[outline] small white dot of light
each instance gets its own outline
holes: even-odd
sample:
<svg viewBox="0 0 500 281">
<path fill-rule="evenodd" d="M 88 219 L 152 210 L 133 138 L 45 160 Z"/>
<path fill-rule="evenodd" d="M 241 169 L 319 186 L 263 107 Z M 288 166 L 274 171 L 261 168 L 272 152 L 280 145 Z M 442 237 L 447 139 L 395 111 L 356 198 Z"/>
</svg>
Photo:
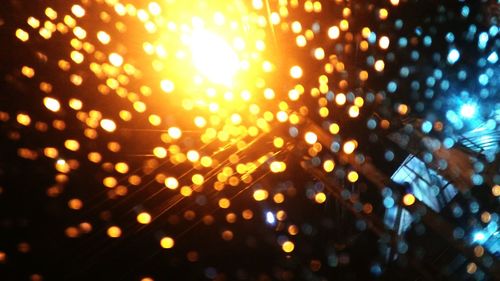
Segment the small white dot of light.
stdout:
<svg viewBox="0 0 500 281">
<path fill-rule="evenodd" d="M 266 222 L 271 225 L 274 225 L 276 220 L 274 214 L 272 212 L 268 211 L 267 213 L 266 211 Z"/>
</svg>

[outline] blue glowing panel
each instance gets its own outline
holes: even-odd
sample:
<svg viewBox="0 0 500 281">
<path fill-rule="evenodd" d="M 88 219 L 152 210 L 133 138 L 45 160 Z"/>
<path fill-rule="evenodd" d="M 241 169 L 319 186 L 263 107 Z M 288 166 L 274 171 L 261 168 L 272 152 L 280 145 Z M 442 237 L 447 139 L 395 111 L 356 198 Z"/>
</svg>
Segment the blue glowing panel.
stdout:
<svg viewBox="0 0 500 281">
<path fill-rule="evenodd" d="M 498 120 L 491 119 L 483 124 L 479 126 L 475 129 L 465 133 L 458 140 L 461 144 L 474 151 L 486 155 L 493 155 L 500 151 L 500 127 L 498 124 L 500 121 L 500 113 L 495 116 Z"/>
<path fill-rule="evenodd" d="M 491 253 L 497 257 L 500 257 L 500 232 L 498 231 L 497 231 L 491 235 L 489 239 L 485 242 L 483 246 Z"/>
<path fill-rule="evenodd" d="M 397 206 L 394 206 L 390 208 L 386 208 L 384 218 L 384 222 L 387 227 L 395 231 L 399 234 L 403 233 L 409 228 L 412 222 L 412 218 L 410 212 Z"/>
<path fill-rule="evenodd" d="M 411 193 L 419 200 L 438 213 L 457 193 L 456 188 L 434 170 L 429 168 L 419 159 L 413 155 L 409 155 L 391 178 L 395 182 L 407 186 L 407 192 Z"/>
<path fill-rule="evenodd" d="M 482 245 L 485 249 L 491 253 L 496 256 L 500 256 L 500 233 L 497 221 L 492 221 L 483 229 L 479 229 L 472 232 L 470 239 L 473 244 L 478 244 Z"/>
</svg>

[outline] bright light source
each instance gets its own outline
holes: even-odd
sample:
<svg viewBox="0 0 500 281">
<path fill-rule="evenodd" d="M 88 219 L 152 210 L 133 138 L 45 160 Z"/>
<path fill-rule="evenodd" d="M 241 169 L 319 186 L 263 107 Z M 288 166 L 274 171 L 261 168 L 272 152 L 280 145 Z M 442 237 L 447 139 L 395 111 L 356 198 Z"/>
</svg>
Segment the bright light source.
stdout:
<svg viewBox="0 0 500 281">
<path fill-rule="evenodd" d="M 298 79 L 302 77 L 303 73 L 303 71 L 301 67 L 299 66 L 293 66 L 290 70 L 290 74 L 292 78 Z"/>
<path fill-rule="evenodd" d="M 119 67 L 123 64 L 124 60 L 122 56 L 116 53 L 111 53 L 108 57 L 109 60 L 111 64 L 115 66 L 115 67 Z"/>
<path fill-rule="evenodd" d="M 268 198 L 268 192 L 266 190 L 262 189 L 256 189 L 253 194 L 254 200 L 258 201 L 262 201 Z"/>
<path fill-rule="evenodd" d="M 473 234 L 473 242 L 475 242 L 480 243 L 480 244 L 485 242 L 486 241 L 486 237 L 484 233 L 482 231 L 478 231 Z"/>
<path fill-rule="evenodd" d="M 282 248 L 284 252 L 289 253 L 293 251 L 295 247 L 293 242 L 287 241 L 283 243 Z"/>
<path fill-rule="evenodd" d="M 312 132 L 307 132 L 304 137 L 305 137 L 305 141 L 309 144 L 311 144 L 311 145 L 316 143 L 318 138 L 316 134 Z"/>
<path fill-rule="evenodd" d="M 150 214 L 146 212 L 142 212 L 137 215 L 137 221 L 142 224 L 148 224 L 151 222 L 151 218 L 152 219 Z"/>
<path fill-rule="evenodd" d="M 460 112 L 461 116 L 467 119 L 471 118 L 475 115 L 476 111 L 476 105 L 472 104 L 466 104 L 461 107 Z"/>
<path fill-rule="evenodd" d="M 390 39 L 386 36 L 382 36 L 379 41 L 379 47 L 384 50 L 388 48 L 390 44 Z"/>
<path fill-rule="evenodd" d="M 190 38 L 189 45 L 191 50 L 193 63 L 196 68 L 210 81 L 217 84 L 231 85 L 234 76 L 239 68 L 239 60 L 237 55 L 228 43 L 221 37 L 215 34 L 205 30 L 196 30 Z"/>
<path fill-rule="evenodd" d="M 114 132 L 116 129 L 116 124 L 113 120 L 109 119 L 102 119 L 100 122 L 101 127 L 106 131 L 109 132 Z"/>
<path fill-rule="evenodd" d="M 60 110 L 61 106 L 58 100 L 55 99 L 50 97 L 45 97 L 43 101 L 45 106 L 50 110 L 54 112 L 56 112 Z"/>
<path fill-rule="evenodd" d="M 409 193 L 405 195 L 404 195 L 403 199 L 403 203 L 407 206 L 410 206 L 414 204 L 416 200 L 415 196 L 413 194 Z"/>
<path fill-rule="evenodd" d="M 276 220 L 274 214 L 272 212 L 268 211 L 267 213 L 266 211 L 266 222 L 271 225 L 274 225 Z"/>
<path fill-rule="evenodd" d="M 168 249 L 172 248 L 175 244 L 175 242 L 173 238 L 166 236 L 160 240 L 160 244 L 162 248 L 167 249 Z"/>
<path fill-rule="evenodd" d="M 447 60 L 450 64 L 454 64 L 455 63 L 459 60 L 460 56 L 460 52 L 456 49 L 451 49 L 448 54 L 447 56 Z"/>
<path fill-rule="evenodd" d="M 356 149 L 357 143 L 355 141 L 351 140 L 352 141 L 347 141 L 343 146 L 343 151 L 347 154 L 351 154 Z"/>
</svg>

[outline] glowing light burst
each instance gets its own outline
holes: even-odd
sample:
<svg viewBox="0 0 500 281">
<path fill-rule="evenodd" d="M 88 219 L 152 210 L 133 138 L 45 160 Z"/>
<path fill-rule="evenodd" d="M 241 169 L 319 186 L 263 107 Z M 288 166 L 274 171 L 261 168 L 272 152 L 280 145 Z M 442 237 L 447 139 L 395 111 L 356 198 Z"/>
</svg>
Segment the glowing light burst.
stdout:
<svg viewBox="0 0 500 281">
<path fill-rule="evenodd" d="M 460 109 L 460 113 L 464 118 L 469 119 L 475 116 L 477 108 L 478 107 L 474 104 L 464 104 Z"/>
<path fill-rule="evenodd" d="M 188 44 L 192 53 L 193 62 L 196 68 L 213 83 L 231 86 L 234 77 L 240 66 L 239 58 L 233 48 L 221 37 L 208 31 L 200 30 L 193 32 Z"/>
<path fill-rule="evenodd" d="M 287 170 L 288 153 L 296 141 L 292 141 L 299 133 L 309 147 L 306 152 L 307 157 L 316 157 L 330 173 L 336 167 L 323 148 L 316 133 L 301 128 L 310 119 L 319 118 L 328 122 L 333 111 L 349 106 L 349 117 L 356 120 L 364 103 L 363 96 L 352 97 L 345 94 L 347 82 L 340 79 L 340 88 L 331 85 L 328 75 L 345 70 L 346 65 L 320 47 L 314 48 L 313 57 L 323 71 L 318 76 L 319 85 L 310 85 L 304 82 L 309 74 L 301 62 L 303 54 L 310 55 L 304 47 L 315 37 L 314 32 L 290 17 L 289 12 L 299 8 L 296 2 L 279 1 L 279 12 L 274 12 L 261 1 L 253 1 L 250 7 L 241 1 L 229 1 L 219 5 L 209 1 L 181 1 L 149 2 L 146 7 L 113 0 L 95 5 L 105 5 L 114 12 L 100 11 L 97 16 L 104 24 L 91 27 L 85 19 L 93 15 L 84 6 L 73 5 L 72 14 L 64 15 L 48 6 L 44 14 L 51 20 L 64 19 L 62 23 L 41 27 L 38 19 L 31 17 L 27 23 L 47 40 L 56 32 L 69 35 L 71 48 L 68 57 L 56 63 L 63 72 L 71 72 L 69 79 L 76 89 L 90 81 L 97 83 L 98 95 L 121 98 L 129 104 L 120 108 L 90 108 L 86 99 L 73 97 L 66 106 L 52 94 L 52 82 L 42 82 L 39 87 L 47 95 L 43 102 L 47 109 L 55 113 L 70 108 L 85 128 L 83 132 L 84 137 L 96 144 L 101 142 L 101 134 L 113 136 L 117 141 L 105 141 L 106 151 L 92 150 L 86 155 L 90 162 L 101 166 L 105 174 L 100 180 L 111 200 L 132 194 L 132 187 L 156 184 L 157 191 L 152 194 L 169 193 L 169 201 L 153 210 L 138 210 L 134 220 L 143 225 L 149 224 L 190 197 L 201 195 L 212 197 L 218 208 L 231 211 L 233 201 L 245 191 L 254 189 L 253 196 L 254 201 L 272 200 L 279 205 L 287 199 L 283 193 L 254 186 L 268 174 L 281 174 Z M 46 157 L 56 159 L 55 169 L 64 175 L 78 167 L 78 160 L 63 160 L 65 153 L 55 148 L 46 148 Z M 135 131 L 158 132 L 157 138 L 147 137 L 147 141 L 139 148 L 133 141 L 116 137 L 125 130 Z M 287 55 L 272 50 L 284 39 L 296 42 L 298 60 L 290 61 Z M 350 27 L 344 18 L 340 23 L 325 30 L 323 40 L 336 40 Z M 73 135 L 64 142 L 67 151 L 76 152 L 88 149 L 86 142 Z M 139 163 L 126 159 L 123 147 L 139 149 L 146 159 Z M 108 237 L 117 238 L 125 234 L 118 224 L 107 228 Z M 264 220 L 271 224 L 286 217 L 285 211 L 279 211 L 276 217 L 269 211 Z M 342 146 L 347 154 L 354 153 L 358 143 L 350 139 Z M 90 78 L 73 72 L 78 67 L 88 67 L 95 76 Z M 21 72 L 29 79 L 36 77 L 36 69 L 25 65 Z M 30 40 L 30 34 L 20 29 L 15 34 L 23 43 Z M 174 248 L 175 233 L 170 240 L 161 239 L 161 247 Z M 307 12 L 322 13 L 320 2 L 306 8 Z M 18 122 L 27 126 L 32 122 L 29 116 L 19 114 Z M 311 200 L 319 204 L 325 202 L 326 195 L 320 192 Z M 338 136 L 340 125 L 331 123 L 331 133 Z M 152 195 L 136 204 L 147 205 L 156 196 Z M 355 183 L 358 174 L 351 172 L 348 180 Z M 222 239 L 232 239 L 233 234 L 224 233 Z M 388 48 L 390 39 L 384 38 L 383 47 Z M 108 23 L 114 23 L 114 30 L 105 28 Z M 81 235 L 72 228 L 71 237 Z M 56 121 L 55 125 L 64 128 L 64 123 Z M 207 214 L 202 222 L 214 218 Z M 154 177 L 149 183 L 145 183 L 146 177 Z M 246 211 L 244 217 L 253 218 Z M 117 155 L 109 158 L 108 152 Z M 294 250 L 286 247 L 286 253 Z"/>
</svg>

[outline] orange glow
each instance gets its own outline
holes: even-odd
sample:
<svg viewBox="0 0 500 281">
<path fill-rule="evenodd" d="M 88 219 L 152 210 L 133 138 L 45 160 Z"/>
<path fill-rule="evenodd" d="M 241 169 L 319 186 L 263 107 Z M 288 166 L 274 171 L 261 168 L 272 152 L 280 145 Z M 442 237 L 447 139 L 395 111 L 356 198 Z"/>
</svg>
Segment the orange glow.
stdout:
<svg viewBox="0 0 500 281">
<path fill-rule="evenodd" d="M 259 189 L 254 191 L 253 196 L 256 201 L 262 201 L 268 198 L 268 192 L 266 190 L 262 189 Z"/>
<path fill-rule="evenodd" d="M 219 207 L 225 209 L 229 208 L 230 206 L 230 200 L 226 198 L 223 198 L 219 200 Z"/>
<path fill-rule="evenodd" d="M 283 243 L 282 248 L 284 252 L 289 253 L 293 251 L 295 247 L 294 243 L 290 241 L 287 241 Z"/>
<path fill-rule="evenodd" d="M 353 183 L 357 181 L 359 178 L 359 176 L 357 172 L 353 171 L 352 171 L 348 173 L 347 177 L 349 181 Z"/>
<path fill-rule="evenodd" d="M 108 228 L 107 231 L 108 236 L 112 238 L 117 238 L 121 236 L 122 234 L 122 233 L 121 229 L 117 226 L 112 226 Z"/>
<path fill-rule="evenodd" d="M 53 197 L 61 194 L 73 171 L 90 164 L 100 170 L 98 180 L 104 195 L 113 200 L 120 200 L 126 195 L 151 191 L 155 194 L 144 194 L 145 202 L 137 202 L 132 226 L 138 229 L 152 222 L 157 217 L 173 225 L 183 220 L 200 221 L 207 225 L 219 223 L 220 217 L 199 212 L 200 199 L 206 199 L 207 206 L 216 205 L 227 223 L 258 218 L 251 209 L 240 209 L 233 194 L 244 194 L 248 200 L 280 205 L 283 209 L 273 211 L 281 230 L 293 235 L 299 234 L 300 226 L 290 225 L 284 208 L 299 191 L 293 186 L 275 186 L 261 180 L 261 176 L 281 178 L 286 177 L 287 165 L 298 165 L 290 156 L 299 139 L 300 148 L 307 143 L 305 158 L 313 158 L 316 166 L 332 177 L 345 168 L 343 158 L 336 163 L 330 156 L 323 132 L 340 143 L 345 154 L 353 154 L 359 144 L 340 135 L 344 120 L 361 116 L 365 103 L 363 92 L 353 91 L 353 87 L 368 86 L 369 72 L 385 70 L 385 56 L 374 54 L 378 60 L 373 64 L 352 68 L 345 56 L 336 56 L 338 49 L 349 55 L 385 50 L 391 46 L 389 36 L 378 36 L 376 43 L 369 40 L 371 32 L 369 27 L 353 25 L 354 9 L 341 7 L 341 17 L 320 28 L 300 19 L 292 19 L 293 9 L 301 9 L 314 18 L 325 8 L 320 1 L 281 0 L 270 4 L 263 0 L 252 0 L 251 7 L 240 1 L 149 1 L 140 5 L 133 1 L 103 0 L 92 4 L 92 9 L 85 1 L 69 6 L 70 10 L 57 11 L 48 6 L 40 19 L 27 16 L 21 28 L 14 28 L 11 35 L 17 43 L 25 45 L 66 34 L 69 50 L 55 59 L 40 52 L 36 54 L 41 62 L 52 64 L 74 90 L 61 97 L 60 83 L 44 73 L 39 64 L 17 65 L 15 76 L 33 84 L 43 100 L 40 105 L 49 118 L 42 118 L 37 114 L 18 112 L 0 115 L 0 119 L 12 118 L 22 130 L 61 131 L 63 146 L 47 144 L 40 150 L 21 148 L 18 155 L 30 159 L 39 157 L 51 162 L 56 173 L 56 184 L 46 193 Z M 123 224 L 124 229 L 114 225 L 105 228 L 108 236 L 114 238 L 122 237 L 122 231 L 134 231 L 129 224 L 120 221 L 113 208 L 101 214 L 103 221 Z M 329 195 L 317 189 L 306 197 L 319 204 L 325 203 Z M 83 199 L 69 197 L 68 208 L 78 210 L 83 208 Z M 149 200 L 158 193 L 165 198 L 163 209 L 151 205 Z M 163 212 L 182 200 L 182 209 L 178 214 L 162 216 Z M 228 241 L 240 233 L 233 230 L 218 229 L 221 238 Z M 288 33 L 290 53 L 281 53 L 282 33 Z M 175 245 L 173 237 L 160 237 L 160 247 L 167 249 Z M 295 246 L 292 241 L 278 242 L 285 253 L 293 253 Z M 72 237 L 82 236 L 84 231 L 70 225 L 65 233 Z M 76 120 L 83 133 L 75 134 L 66 116 Z M 358 181 L 359 175 L 347 168 L 346 180 L 353 183 Z M 327 131 L 304 130 L 312 120 Z M 388 11 L 376 9 L 375 16 L 388 18 Z M 122 139 L 126 137 L 148 138 L 134 143 Z M 97 95 L 91 100 L 79 91 Z M 114 98 L 120 101 L 115 104 L 104 104 Z M 317 65 L 317 70 L 309 68 L 310 61 Z M 11 134 L 13 139 L 23 135 L 21 129 L 19 134 Z M 141 211 L 143 205 L 153 212 Z M 359 78 L 361 86 L 351 80 Z"/>
<path fill-rule="evenodd" d="M 137 221 L 142 224 L 149 224 L 151 221 L 151 216 L 150 214 L 145 212 L 142 212 L 137 215 Z"/>
<path fill-rule="evenodd" d="M 315 195 L 315 201 L 320 204 L 325 202 L 326 200 L 326 194 L 322 192 L 320 192 Z"/>
<path fill-rule="evenodd" d="M 173 238 L 166 236 L 167 237 L 163 237 L 160 241 L 160 244 L 162 248 L 167 249 L 173 248 L 175 244 L 175 242 Z"/>
<path fill-rule="evenodd" d="M 403 198 L 403 202 L 406 206 L 410 206 L 414 204 L 416 200 L 416 199 L 413 194 L 407 193 L 409 194 L 406 194 Z"/>
</svg>

